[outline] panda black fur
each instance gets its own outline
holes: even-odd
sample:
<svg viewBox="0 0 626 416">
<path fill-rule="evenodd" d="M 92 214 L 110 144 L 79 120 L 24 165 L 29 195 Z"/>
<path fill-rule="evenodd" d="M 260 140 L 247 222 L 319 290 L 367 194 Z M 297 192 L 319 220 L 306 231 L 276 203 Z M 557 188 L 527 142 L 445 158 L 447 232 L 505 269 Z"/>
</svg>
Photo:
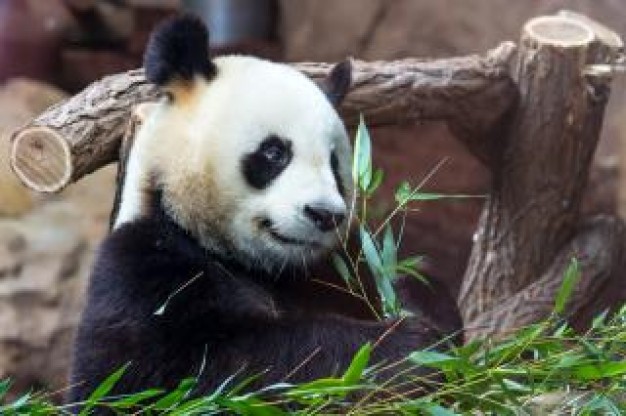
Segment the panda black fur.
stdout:
<svg viewBox="0 0 626 416">
<path fill-rule="evenodd" d="M 194 394 L 209 393 L 232 375 L 260 374 L 256 386 L 283 381 L 296 382 L 341 373 L 361 345 L 385 335 L 374 350 L 373 362 L 399 360 L 415 349 L 433 345 L 443 337 L 459 331 L 462 324 L 453 300 L 435 283 L 429 288 L 412 279 L 400 279 L 397 287 L 406 307 L 417 314 L 402 321 L 376 321 L 364 303 L 329 286 L 342 284 L 328 260 L 328 253 L 336 244 L 337 234 L 345 232 L 346 201 L 351 198 L 350 149 L 345 129 L 331 104 L 339 104 L 350 84 L 350 63 L 336 65 L 321 89 L 297 71 L 285 66 L 247 57 L 208 58 L 207 28 L 194 17 L 183 16 L 163 24 L 152 36 L 145 57 L 146 76 L 169 94 L 143 125 L 131 150 L 114 229 L 101 245 L 89 283 L 87 302 L 76 337 L 69 402 L 83 401 L 108 374 L 130 362 L 128 369 L 114 389 L 115 395 L 153 388 L 173 389 L 181 379 L 192 376 L 200 380 Z"/>
</svg>

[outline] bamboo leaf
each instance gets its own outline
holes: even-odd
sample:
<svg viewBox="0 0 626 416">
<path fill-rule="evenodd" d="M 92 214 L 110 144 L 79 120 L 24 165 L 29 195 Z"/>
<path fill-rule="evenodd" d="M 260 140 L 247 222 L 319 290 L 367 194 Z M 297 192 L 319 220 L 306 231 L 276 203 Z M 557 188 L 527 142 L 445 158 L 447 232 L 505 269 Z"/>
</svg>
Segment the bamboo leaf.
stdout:
<svg viewBox="0 0 626 416">
<path fill-rule="evenodd" d="M 372 347 L 370 343 L 366 343 L 366 344 L 362 346 L 352 360 L 348 368 L 344 373 L 342 378 L 346 386 L 355 385 L 361 380 L 364 371 L 366 367 L 369 362 L 372 350 Z"/>
<path fill-rule="evenodd" d="M 360 227 L 361 244 L 364 256 L 372 273 L 378 276 L 382 276 L 383 263 L 378 249 L 370 233 L 366 230 L 364 226 Z"/>
<path fill-rule="evenodd" d="M 581 273 L 579 264 L 576 258 L 572 258 L 568 267 L 564 274 L 563 280 L 555 299 L 554 313 L 559 315 L 563 313 L 576 285 L 580 279 Z"/>
<path fill-rule="evenodd" d="M 8 392 L 11 386 L 11 380 L 9 379 L 5 379 L 7 380 L 0 381 L 0 403 L 4 397 Z"/>
<path fill-rule="evenodd" d="M 592 363 L 575 367 L 574 372 L 575 376 L 580 379 L 589 381 L 590 380 L 596 380 L 604 378 L 613 378 L 626 376 L 626 361 L 615 361 L 611 362 L 602 362 Z"/>
<path fill-rule="evenodd" d="M 386 316 L 397 316 L 400 311 L 400 306 L 398 302 L 396 294 L 390 279 L 385 274 L 382 259 L 379 251 L 370 233 L 362 226 L 360 227 L 361 243 L 362 249 L 367 263 L 370 270 L 374 276 L 376 285 L 381 301 L 383 307 L 383 311 Z"/>
<path fill-rule="evenodd" d="M 400 184 L 395 193 L 395 199 L 398 204 L 403 205 L 409 202 L 434 201 L 448 199 L 459 199 L 480 198 L 484 198 L 484 195 L 458 194 L 447 194 L 431 192 L 422 192 L 417 188 L 413 189 L 408 182 L 405 181 Z"/>
<path fill-rule="evenodd" d="M 193 378 L 186 378 L 181 381 L 175 390 L 169 393 L 165 396 L 158 400 L 153 406 L 155 410 L 159 410 L 163 411 L 168 410 L 173 407 L 180 403 L 183 399 L 187 397 L 191 391 L 196 387 L 197 381 Z"/>
<path fill-rule="evenodd" d="M 336 253 L 332 253 L 332 258 L 333 266 L 347 286 L 350 287 L 353 281 L 353 277 L 347 265 L 344 260 L 340 255 Z"/>
<path fill-rule="evenodd" d="M 395 243 L 392 226 L 388 224 L 385 229 L 385 232 L 383 238 L 382 253 L 382 257 L 383 267 L 388 270 L 395 274 L 395 272 L 397 265 L 397 248 Z"/>
<path fill-rule="evenodd" d="M 284 416 L 288 415 L 284 411 L 273 405 L 266 403 L 259 399 L 252 397 L 246 397 L 245 400 L 225 399 L 220 400 L 221 404 L 231 410 L 235 411 L 236 414 L 250 416 Z"/>
<path fill-rule="evenodd" d="M 371 197 L 379 187 L 382 183 L 384 179 L 384 172 L 382 169 L 378 168 L 374 171 L 371 181 L 371 182 L 368 187 L 366 195 L 369 197 Z"/>
<path fill-rule="evenodd" d="M 115 401 L 111 403 L 111 406 L 115 408 L 122 409 L 133 407 L 139 403 L 147 400 L 152 399 L 165 393 L 165 390 L 161 389 L 149 389 L 144 391 L 127 396 Z"/>
<path fill-rule="evenodd" d="M 106 378 L 90 395 L 87 399 L 84 405 L 79 414 L 79 416 L 87 416 L 100 400 L 107 396 L 123 375 L 131 363 L 128 363 L 122 367 Z"/>
<path fill-rule="evenodd" d="M 352 170 L 353 181 L 362 192 L 366 193 L 372 179 L 371 145 L 371 139 L 362 115 L 361 115 L 356 135 L 353 162 L 353 172 Z"/>
<path fill-rule="evenodd" d="M 458 357 L 434 351 L 415 351 L 409 355 L 409 360 L 419 365 L 439 369 L 456 369 L 460 368 L 460 361 Z"/>
<path fill-rule="evenodd" d="M 407 202 L 412 192 L 412 190 L 409 183 L 405 181 L 400 184 L 396 190 L 395 195 L 395 199 L 398 204 L 403 205 Z"/>
</svg>

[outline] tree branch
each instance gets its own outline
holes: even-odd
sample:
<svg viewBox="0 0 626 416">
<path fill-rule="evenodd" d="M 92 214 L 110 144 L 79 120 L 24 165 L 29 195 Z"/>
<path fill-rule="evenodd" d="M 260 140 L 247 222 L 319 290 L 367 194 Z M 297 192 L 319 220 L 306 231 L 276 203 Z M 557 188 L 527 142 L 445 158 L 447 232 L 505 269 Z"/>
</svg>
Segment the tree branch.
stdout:
<svg viewBox="0 0 626 416">
<path fill-rule="evenodd" d="M 362 112 L 369 125 L 383 125 L 435 119 L 446 120 L 464 143 L 483 161 L 489 160 L 492 134 L 502 117 L 515 101 L 517 92 L 510 78 L 508 69 L 516 47 L 509 42 L 504 44 L 482 56 L 473 55 L 468 57 L 427 61 L 408 59 L 391 62 L 354 62 L 354 84 L 340 110 L 348 125 L 355 125 Z M 12 138 L 11 165 L 17 175 L 28 187 L 41 192 L 55 192 L 86 175 L 117 159 L 120 142 L 135 104 L 157 99 L 157 91 L 145 81 L 142 69 L 103 78 L 69 100 L 51 108 L 23 128 L 15 132 Z M 320 80 L 328 74 L 332 64 L 303 63 L 293 65 L 315 80 Z"/>
</svg>

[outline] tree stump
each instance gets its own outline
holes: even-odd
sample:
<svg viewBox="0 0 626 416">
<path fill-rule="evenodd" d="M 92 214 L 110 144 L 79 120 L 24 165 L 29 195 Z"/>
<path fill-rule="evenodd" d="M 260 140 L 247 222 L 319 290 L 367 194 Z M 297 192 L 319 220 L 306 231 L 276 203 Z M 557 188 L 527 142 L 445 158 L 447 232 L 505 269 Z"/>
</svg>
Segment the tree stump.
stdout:
<svg viewBox="0 0 626 416">
<path fill-rule="evenodd" d="M 624 226 L 617 220 L 599 220 L 579 231 L 581 201 L 594 151 L 596 147 L 610 90 L 610 75 L 587 70 L 599 64 L 612 64 L 621 43 L 617 36 L 607 36 L 611 32 L 594 22 L 571 13 L 557 15 L 535 18 L 525 25 L 520 42 L 517 67 L 514 74 L 520 93 L 519 105 L 511 121 L 498 156 L 490 166 L 494 175 L 492 188 L 481 217 L 468 267 L 462 285 L 459 301 L 469 337 L 497 333 L 540 320 L 549 314 L 569 259 L 573 256 L 585 259 L 582 263 L 582 280 L 570 309 L 573 313 L 581 304 L 581 292 L 591 297 L 602 279 L 606 279 L 624 264 Z"/>
</svg>

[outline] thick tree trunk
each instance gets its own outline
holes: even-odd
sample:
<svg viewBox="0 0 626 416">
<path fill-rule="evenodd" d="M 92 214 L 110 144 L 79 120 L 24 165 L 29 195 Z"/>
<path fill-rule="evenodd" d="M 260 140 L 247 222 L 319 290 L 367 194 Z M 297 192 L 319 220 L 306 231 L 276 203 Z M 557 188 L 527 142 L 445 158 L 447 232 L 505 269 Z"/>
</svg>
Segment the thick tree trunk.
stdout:
<svg viewBox="0 0 626 416">
<path fill-rule="evenodd" d="M 610 63 L 618 46 L 607 35 L 608 31 L 598 24 L 571 14 L 534 18 L 524 27 L 519 52 L 519 59 L 515 76 L 520 90 L 520 103 L 509 127 L 509 134 L 502 144 L 501 156 L 492 165 L 494 184 L 481 218 L 468 268 L 462 286 L 459 301 L 466 325 L 482 334 L 489 333 L 485 326 L 495 332 L 541 319 L 550 312 L 545 307 L 529 308 L 522 304 L 551 300 L 555 285 L 561 281 L 566 259 L 558 252 L 580 255 L 590 252 L 600 255 L 603 247 L 585 243 L 586 237 L 576 236 L 582 197 L 591 161 L 599 136 L 604 110 L 609 96 L 610 76 L 590 71 L 595 65 Z M 624 263 L 623 242 L 610 236 L 612 230 L 602 230 L 606 243 L 604 250 L 616 252 L 607 261 L 594 263 L 584 270 L 584 279 L 600 279 L 610 276 L 616 265 Z M 538 285 L 543 287 L 549 295 L 533 299 Z M 575 253 L 564 248 L 571 240 L 580 249 Z M 621 224 L 612 231 L 622 234 Z M 590 284 L 580 286 L 590 288 Z"/>
<path fill-rule="evenodd" d="M 604 216 L 600 216 L 589 220 L 577 228 L 575 236 L 557 255 L 546 270 L 536 277 L 537 279 L 521 290 L 511 295 L 488 310 L 474 317 L 465 327 L 465 334 L 468 339 L 490 335 L 503 335 L 530 324 L 535 323 L 551 314 L 555 306 L 555 297 L 560 288 L 563 277 L 573 257 L 578 260 L 580 277 L 567 304 L 566 312 L 567 316 L 577 315 L 596 299 L 593 294 L 605 288 L 613 276 L 622 276 L 626 254 L 626 228 L 620 219 Z"/>
<path fill-rule="evenodd" d="M 354 62 L 353 86 L 340 111 L 348 124 L 355 124 L 362 112 L 370 125 L 392 124 L 430 119 L 441 119 L 449 121 L 451 127 L 483 161 L 488 159 L 491 147 L 489 139 L 496 136 L 494 129 L 515 100 L 517 93 L 507 71 L 516 47 L 510 43 L 504 44 L 484 55 L 431 61 L 408 59 L 392 62 Z M 56 192 L 85 175 L 117 159 L 120 142 L 135 104 L 157 99 L 157 92 L 145 79 L 142 70 L 135 70 L 105 78 L 89 86 L 85 91 L 50 109 L 12 136 L 11 164 L 18 177 L 30 188 L 43 192 Z M 330 64 L 305 63 L 293 65 L 316 81 L 326 76 L 331 68 Z"/>
</svg>

